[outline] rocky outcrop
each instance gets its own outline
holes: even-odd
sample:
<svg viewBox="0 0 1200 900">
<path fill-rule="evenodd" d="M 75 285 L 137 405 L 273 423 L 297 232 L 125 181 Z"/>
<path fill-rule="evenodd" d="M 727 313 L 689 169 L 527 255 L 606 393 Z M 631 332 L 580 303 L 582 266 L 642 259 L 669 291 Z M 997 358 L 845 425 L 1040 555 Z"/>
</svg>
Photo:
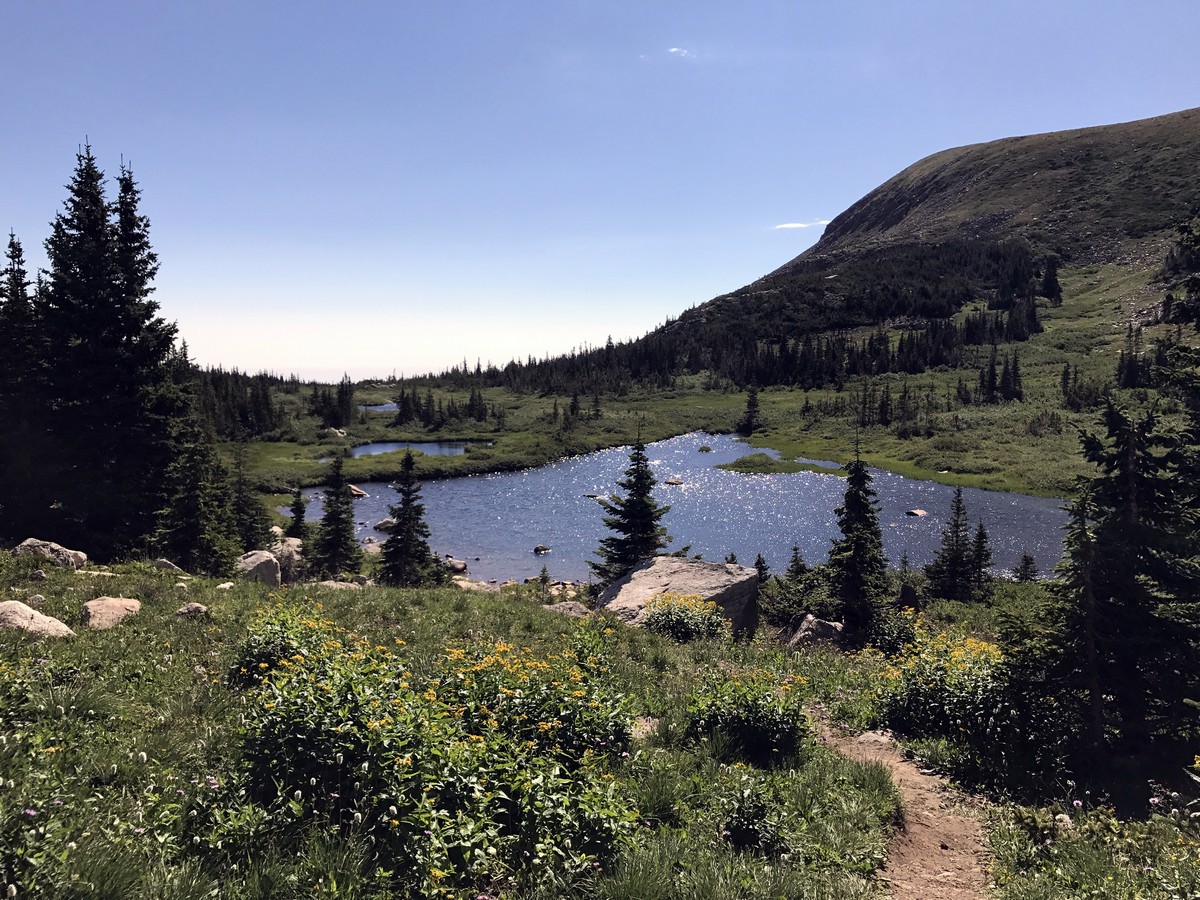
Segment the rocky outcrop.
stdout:
<svg viewBox="0 0 1200 900">
<path fill-rule="evenodd" d="M 47 560 L 57 567 L 64 568 L 79 569 L 85 567 L 88 561 L 87 555 L 81 551 L 71 550 L 51 541 L 46 541 L 33 538 L 28 538 L 11 551 L 13 557 L 33 557 Z"/>
<path fill-rule="evenodd" d="M 735 637 L 749 637 L 753 635 L 759 620 L 758 593 L 759 589 L 758 572 L 753 568 L 725 563 L 712 563 L 677 557 L 654 557 L 638 564 L 621 578 L 607 587 L 600 595 L 598 606 L 614 613 L 630 624 L 639 625 L 644 621 L 647 604 L 652 597 L 661 594 L 697 595 L 718 605 L 732 624 Z"/>
<path fill-rule="evenodd" d="M 75 634 L 67 625 L 56 618 L 39 613 L 22 602 L 13 600 L 0 602 L 0 629 L 18 630 L 41 637 L 71 637 Z"/>
<path fill-rule="evenodd" d="M 101 597 L 83 603 L 82 612 L 82 624 L 86 627 L 93 630 L 103 630 L 111 628 L 141 611 L 141 604 L 139 600 L 128 598 Z"/>
<path fill-rule="evenodd" d="M 270 587 L 279 587 L 281 583 L 281 572 L 279 560 L 271 552 L 263 550 L 257 550 L 241 555 L 235 565 L 236 571 L 247 580 L 260 582 Z"/>
<path fill-rule="evenodd" d="M 307 571 L 307 567 L 303 554 L 303 543 L 301 538 L 281 536 L 273 544 L 271 552 L 276 556 L 279 564 L 281 581 L 285 584 L 293 584 L 303 579 Z"/>
<path fill-rule="evenodd" d="M 787 646 L 793 650 L 803 646 L 819 643 L 840 645 L 843 634 L 843 627 L 842 623 L 828 621 L 817 618 L 809 613 L 787 641 Z"/>
</svg>

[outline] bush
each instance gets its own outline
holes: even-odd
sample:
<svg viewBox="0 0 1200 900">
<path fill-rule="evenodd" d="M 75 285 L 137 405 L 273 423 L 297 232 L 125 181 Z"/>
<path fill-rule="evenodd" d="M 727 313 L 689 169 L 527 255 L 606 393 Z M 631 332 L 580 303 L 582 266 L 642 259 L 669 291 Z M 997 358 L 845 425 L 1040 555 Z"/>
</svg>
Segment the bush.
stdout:
<svg viewBox="0 0 1200 900">
<path fill-rule="evenodd" d="M 672 639 L 679 643 L 686 643 L 699 638 L 715 639 L 730 637 L 731 625 L 715 602 L 703 600 L 699 595 L 661 594 L 651 598 L 647 606 L 647 613 L 643 625 L 646 630 Z"/>
<path fill-rule="evenodd" d="M 449 648 L 434 677 L 422 683 L 405 665 L 403 646 L 381 647 L 304 614 L 282 610 L 258 624 L 249 644 L 309 648 L 278 661 L 249 699 L 243 739 L 242 809 L 266 810 L 268 816 L 254 828 L 234 827 L 212 815 L 202 820 L 202 840 L 213 850 L 264 839 L 297 840 L 315 826 L 362 835 L 373 849 L 377 866 L 386 864 L 403 896 L 430 897 L 448 890 L 533 882 L 565 884 L 591 873 L 594 864 L 609 859 L 628 834 L 634 817 L 594 748 L 622 750 L 630 730 L 621 697 L 604 686 L 598 658 L 579 660 L 575 652 L 538 657 L 505 644 Z"/>
<path fill-rule="evenodd" d="M 753 671 L 727 677 L 709 676 L 693 694 L 687 706 L 685 736 L 694 740 L 709 739 L 717 756 L 763 766 L 782 763 L 798 754 L 811 736 L 811 726 L 796 687 L 804 682 L 791 677 L 782 680 L 771 672 Z"/>
<path fill-rule="evenodd" d="M 877 691 L 882 718 L 889 727 L 911 736 L 945 738 L 954 746 L 943 749 L 943 758 L 957 760 L 956 776 L 967 780 L 1006 784 L 1028 790 L 1034 787 L 1038 773 L 1050 774 L 1061 769 L 1072 728 L 1068 712 L 1054 696 L 1045 696 L 1018 677 L 998 645 L 975 638 L 928 630 L 919 616 L 914 626 L 912 643 L 882 670 Z"/>
</svg>

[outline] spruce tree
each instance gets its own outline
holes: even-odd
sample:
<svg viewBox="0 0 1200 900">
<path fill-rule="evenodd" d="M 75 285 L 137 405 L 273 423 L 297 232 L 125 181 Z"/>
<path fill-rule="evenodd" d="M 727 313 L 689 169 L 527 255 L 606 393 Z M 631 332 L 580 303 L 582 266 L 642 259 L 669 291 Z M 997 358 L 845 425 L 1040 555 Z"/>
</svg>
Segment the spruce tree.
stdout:
<svg viewBox="0 0 1200 900">
<path fill-rule="evenodd" d="M 420 485 L 415 473 L 415 462 L 411 451 L 406 451 L 396 485 L 400 503 L 389 505 L 389 514 L 395 523 L 382 547 L 381 558 L 380 581 L 388 585 L 400 587 L 415 587 L 425 584 L 443 582 L 446 571 L 428 545 L 429 530 L 424 519 L 424 508 L 420 494 Z"/>
<path fill-rule="evenodd" d="M 344 471 L 344 457 L 338 453 L 332 460 L 326 482 L 323 500 L 323 513 L 314 543 L 310 563 L 315 570 L 328 575 L 334 575 L 342 572 L 357 573 L 361 567 L 363 559 L 362 551 L 355 537 L 353 499 Z"/>
<path fill-rule="evenodd" d="M 886 560 L 883 551 L 881 530 L 879 526 L 875 491 L 871 487 L 871 478 L 867 465 L 856 454 L 856 458 L 845 466 L 847 485 L 842 505 L 835 510 L 841 535 L 832 545 L 828 562 L 831 584 L 839 604 L 846 629 L 852 634 L 860 635 L 866 632 L 875 620 L 878 606 L 887 589 Z"/>
<path fill-rule="evenodd" d="M 48 262 L 47 279 L 33 297 L 37 334 L 26 370 L 37 377 L 21 390 L 29 404 L 0 438 L 0 469 L 18 468 L 16 501 L 1 511 L 0 532 L 39 533 L 82 548 L 102 559 L 143 546 L 155 528 L 157 512 L 166 500 L 167 471 L 180 450 L 173 443 L 179 421 L 188 414 L 186 397 L 171 368 L 176 327 L 157 316 L 158 305 L 150 299 L 157 262 L 149 244 L 148 221 L 139 211 L 139 192 L 130 172 L 124 167 L 118 179 L 118 198 L 108 203 L 103 177 L 89 146 L 79 151 L 64 207 L 55 218 L 45 245 Z"/>
<path fill-rule="evenodd" d="M 1027 550 L 1023 550 L 1018 565 L 1014 568 L 1013 575 L 1014 580 L 1018 583 L 1030 583 L 1036 581 L 1039 573 L 1035 559 Z"/>
<path fill-rule="evenodd" d="M 943 599 L 969 602 L 972 598 L 973 580 L 971 562 L 972 545 L 967 515 L 961 487 L 957 487 L 951 504 L 950 517 L 943 531 L 941 546 L 934 560 L 924 568 L 924 572 L 928 580 L 928 589 L 931 596 Z"/>
<path fill-rule="evenodd" d="M 165 475 L 166 504 L 157 512 L 157 525 L 151 543 L 157 551 L 188 571 L 218 576 L 228 574 L 241 551 L 227 472 L 210 437 L 199 428 L 194 419 L 185 419 L 179 424 L 175 442 L 178 453 Z"/>
<path fill-rule="evenodd" d="M 800 551 L 799 545 L 793 545 L 789 560 L 789 564 L 786 570 L 785 577 L 788 581 L 798 584 L 809 571 L 809 569 Z"/>
<path fill-rule="evenodd" d="M 271 520 L 264 506 L 256 496 L 250 484 L 245 468 L 245 445 L 238 445 L 235 451 L 235 466 L 233 484 L 233 511 L 241 547 L 244 552 L 266 548 L 271 542 Z"/>
<path fill-rule="evenodd" d="M 599 500 L 606 514 L 603 519 L 605 526 L 614 533 L 602 539 L 596 555 L 601 558 L 599 562 L 589 561 L 588 565 L 602 585 L 607 585 L 618 578 L 639 561 L 656 555 L 669 541 L 665 527 L 659 523 L 670 507 L 656 502 L 653 496 L 653 488 L 656 482 L 645 453 L 645 447 L 639 437 L 630 454 L 630 465 L 617 485 L 627 493 L 623 496 Z"/>
<path fill-rule="evenodd" d="M 767 562 L 762 554 L 757 553 L 754 563 L 754 567 L 757 571 L 759 584 L 761 585 L 766 583 L 770 576 L 770 570 Z"/>
<path fill-rule="evenodd" d="M 970 553 L 970 596 L 974 602 L 986 602 L 990 600 L 993 592 L 993 578 L 990 571 L 993 562 L 993 558 L 987 531 L 981 519 L 977 525 Z"/>
<path fill-rule="evenodd" d="M 291 514 L 291 518 L 285 531 L 285 535 L 292 538 L 307 539 L 308 531 L 305 521 L 306 505 L 300 486 L 296 486 L 293 492 L 293 497 L 289 510 Z"/>
<path fill-rule="evenodd" d="M 736 429 L 738 433 L 747 436 L 751 435 L 761 428 L 760 411 L 760 404 L 757 387 L 751 386 L 747 392 L 746 404 L 743 416 L 739 422 Z"/>
</svg>

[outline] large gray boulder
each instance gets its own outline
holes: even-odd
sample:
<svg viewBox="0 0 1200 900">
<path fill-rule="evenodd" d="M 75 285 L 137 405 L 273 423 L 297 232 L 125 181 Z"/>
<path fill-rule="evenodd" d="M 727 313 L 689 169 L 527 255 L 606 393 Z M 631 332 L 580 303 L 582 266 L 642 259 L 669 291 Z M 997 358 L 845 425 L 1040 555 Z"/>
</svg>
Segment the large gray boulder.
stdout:
<svg viewBox="0 0 1200 900">
<path fill-rule="evenodd" d="M 281 581 L 286 584 L 293 584 L 301 580 L 306 573 L 307 568 L 303 553 L 303 542 L 301 538 L 284 536 L 280 535 L 271 548 L 279 563 Z"/>
<path fill-rule="evenodd" d="M 67 625 L 56 618 L 42 614 L 20 601 L 12 600 L 0 602 L 0 629 L 20 630 L 40 637 L 71 637 L 75 634 Z"/>
<path fill-rule="evenodd" d="M 63 568 L 80 569 L 86 566 L 88 561 L 87 555 L 81 551 L 71 550 L 51 541 L 46 541 L 33 538 L 28 538 L 11 551 L 13 557 L 32 557 L 46 559 L 54 565 Z"/>
<path fill-rule="evenodd" d="M 759 617 L 758 596 L 760 586 L 756 569 L 727 563 L 712 563 L 678 557 L 655 557 L 636 564 L 626 575 L 606 587 L 599 597 L 598 606 L 614 613 L 629 624 L 640 626 L 645 619 L 647 602 L 658 594 L 695 595 L 717 604 L 732 624 L 734 636 L 750 638 L 757 626 Z"/>
<path fill-rule="evenodd" d="M 82 612 L 82 622 L 85 627 L 94 630 L 105 630 L 115 626 L 125 619 L 137 614 L 141 609 L 141 604 L 139 600 L 128 598 L 100 597 L 83 603 Z"/>
<path fill-rule="evenodd" d="M 270 587 L 279 587 L 281 583 L 281 571 L 279 561 L 271 552 L 263 550 L 255 550 L 240 556 L 235 565 L 236 571 L 247 580 L 260 582 Z"/>
</svg>

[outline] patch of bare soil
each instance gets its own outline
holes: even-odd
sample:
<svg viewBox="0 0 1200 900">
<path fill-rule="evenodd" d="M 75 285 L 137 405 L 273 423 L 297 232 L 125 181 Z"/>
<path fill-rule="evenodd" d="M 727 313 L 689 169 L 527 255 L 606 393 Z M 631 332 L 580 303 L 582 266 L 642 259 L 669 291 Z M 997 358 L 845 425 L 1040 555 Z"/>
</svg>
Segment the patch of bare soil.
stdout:
<svg viewBox="0 0 1200 900">
<path fill-rule="evenodd" d="M 904 823 L 887 847 L 887 860 L 881 878 L 887 885 L 889 896 L 895 900 L 977 900 L 984 897 L 988 885 L 987 856 L 978 821 L 954 808 L 965 799 L 952 790 L 943 779 L 922 773 L 912 761 L 905 759 L 893 739 L 886 733 L 874 731 L 856 735 L 825 733 L 828 744 L 847 757 L 862 762 L 880 762 L 888 768 L 903 800 Z"/>
</svg>

